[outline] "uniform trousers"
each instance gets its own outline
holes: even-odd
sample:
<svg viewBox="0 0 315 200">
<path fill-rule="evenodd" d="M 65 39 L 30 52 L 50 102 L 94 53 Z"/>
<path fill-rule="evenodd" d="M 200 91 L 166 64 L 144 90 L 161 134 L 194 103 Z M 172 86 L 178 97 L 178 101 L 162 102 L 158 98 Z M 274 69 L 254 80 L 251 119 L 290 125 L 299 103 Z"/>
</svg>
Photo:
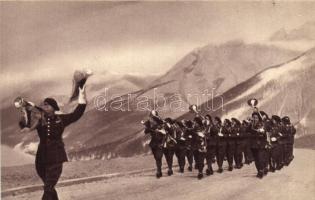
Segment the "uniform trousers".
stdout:
<svg viewBox="0 0 315 200">
<path fill-rule="evenodd" d="M 44 193 L 42 197 L 42 200 L 57 200 L 59 199 L 57 193 L 56 189 L 55 191 L 55 186 L 57 183 L 59 179 L 62 172 L 63 164 L 64 163 L 55 163 L 49 164 L 36 162 L 36 169 L 37 173 L 42 180 L 44 184 Z"/>
</svg>

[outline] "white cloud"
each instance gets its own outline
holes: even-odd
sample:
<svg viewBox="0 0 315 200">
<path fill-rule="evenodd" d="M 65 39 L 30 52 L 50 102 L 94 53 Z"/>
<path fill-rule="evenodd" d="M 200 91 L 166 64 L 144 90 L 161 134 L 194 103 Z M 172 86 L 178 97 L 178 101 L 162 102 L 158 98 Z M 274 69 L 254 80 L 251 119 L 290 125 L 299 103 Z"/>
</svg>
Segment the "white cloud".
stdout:
<svg viewBox="0 0 315 200">
<path fill-rule="evenodd" d="M 37 150 L 39 142 L 30 142 L 29 144 L 25 144 L 22 142 L 14 146 L 13 150 L 17 152 L 24 153 L 24 154 L 28 153 L 35 154 Z"/>
</svg>

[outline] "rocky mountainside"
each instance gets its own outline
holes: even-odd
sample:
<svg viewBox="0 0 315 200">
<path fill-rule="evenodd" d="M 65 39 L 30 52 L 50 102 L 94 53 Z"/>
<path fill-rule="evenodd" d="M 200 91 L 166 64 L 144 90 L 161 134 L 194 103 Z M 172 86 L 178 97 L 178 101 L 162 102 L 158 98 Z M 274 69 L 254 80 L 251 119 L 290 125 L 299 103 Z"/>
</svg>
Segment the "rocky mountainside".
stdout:
<svg viewBox="0 0 315 200">
<path fill-rule="evenodd" d="M 133 77 L 124 76 L 123 80 L 119 78 L 104 82 L 96 80 L 92 85 L 92 76 L 89 85 L 90 103 L 90 107 L 80 121 L 68 127 L 64 133 L 64 139 L 70 159 L 89 159 L 94 158 L 105 159 L 118 156 L 130 156 L 149 151 L 140 121 L 148 116 L 149 110 L 155 107 L 161 108 L 160 112 L 162 117 L 170 116 L 175 118 L 192 117 L 187 114 L 188 105 L 196 102 L 187 98 L 191 91 L 201 95 L 207 89 L 215 88 L 216 96 L 213 100 L 208 97 L 201 99 L 198 103 L 203 111 L 206 111 L 205 106 L 210 102 L 214 108 L 219 108 L 223 98 L 225 111 L 223 112 L 218 109 L 207 111 L 214 115 L 233 115 L 238 109 L 242 108 L 247 98 L 254 96 L 260 100 L 262 109 L 269 111 L 265 106 L 267 101 L 279 101 L 273 96 L 268 97 L 270 92 L 276 90 L 284 91 L 285 85 L 294 86 L 295 95 L 301 86 L 306 90 L 305 84 L 298 86 L 294 85 L 295 82 L 290 79 L 277 83 L 276 80 L 281 80 L 281 74 L 287 72 L 283 69 L 288 67 L 290 74 L 298 81 L 302 80 L 306 82 L 308 76 L 302 74 L 303 69 L 308 70 L 312 63 L 310 52 L 299 57 L 300 53 L 275 47 L 255 44 L 248 44 L 238 41 L 233 41 L 218 46 L 210 45 L 199 49 L 187 55 L 165 74 L 151 82 L 145 79 L 138 80 Z M 3 110 L 3 114 L 9 115 L 4 121 L 2 143 L 17 147 L 24 151 L 31 153 L 35 152 L 38 139 L 35 132 L 27 135 L 22 135 L 18 132 L 16 124 L 16 112 L 10 107 Z M 104 95 L 103 91 L 106 86 L 110 86 L 112 94 L 118 94 L 116 98 L 111 98 L 98 108 L 94 109 L 96 96 Z M 278 105 L 281 112 L 294 116 L 286 111 L 292 107 Z M 176 95 L 181 109 L 174 110 L 174 95 Z M 298 111 L 304 112 L 304 107 L 309 105 L 309 95 L 305 97 L 303 108 Z M 290 66 L 297 61 L 297 71 L 292 71 Z M 287 98 L 287 106 L 295 98 Z M 294 122 L 302 117 L 302 113 L 299 117 L 293 117 Z M 271 75 L 278 73 L 273 82 Z M 245 112 L 240 117 L 247 115 L 249 111 Z M 274 72 L 278 67 L 282 70 Z M 116 85 L 122 86 L 120 90 Z M 150 76 L 149 80 L 154 80 Z M 308 95 L 312 93 L 302 93 Z"/>
<path fill-rule="evenodd" d="M 303 53 L 296 57 L 278 65 L 270 67 L 255 75 L 243 82 L 228 90 L 221 95 L 199 106 L 199 109 L 202 114 L 209 114 L 213 116 L 219 116 L 222 118 L 227 118 L 236 117 L 240 119 L 246 119 L 252 113 L 252 109 L 247 104 L 247 100 L 251 98 L 257 98 L 259 102 L 258 107 L 266 112 L 270 115 L 275 114 L 282 116 L 290 116 L 292 122 L 298 128 L 297 137 L 313 134 L 314 127 L 314 105 L 315 91 L 313 87 L 314 83 L 315 69 L 315 47 L 307 52 Z M 134 152 L 139 151 L 139 147 L 142 146 L 142 151 L 148 151 L 147 145 L 147 138 L 143 137 L 143 133 L 139 132 L 135 137 L 121 144 L 114 150 L 122 155 L 129 155 L 132 148 Z M 193 115 L 188 112 L 178 118 L 180 119 L 192 119 Z"/>
<path fill-rule="evenodd" d="M 90 130 L 92 129 L 95 136 L 89 141 L 91 145 L 86 144 L 85 148 L 73 151 L 69 155 L 75 158 L 88 157 L 105 158 L 115 156 L 131 156 L 135 154 L 149 151 L 147 145 L 147 138 L 144 137 L 142 130 L 142 125 L 139 123 L 149 112 L 141 112 L 135 110 L 131 113 L 121 112 L 121 116 L 117 112 L 112 114 L 113 121 L 110 120 L 108 125 L 105 125 L 106 128 L 101 130 L 94 128 L 96 121 L 93 121 L 94 125 L 89 126 Z M 261 84 L 261 78 L 268 82 L 268 73 L 273 73 L 273 69 L 280 67 L 287 68 L 285 65 L 303 57 L 298 55 L 292 57 L 278 65 L 272 66 L 265 70 L 257 70 L 258 72 L 248 79 L 241 82 L 220 95 L 202 104 L 201 109 L 204 113 L 206 112 L 215 115 L 222 116 L 227 114 L 228 110 L 230 115 L 236 109 L 243 106 L 247 102 L 247 98 L 255 96 L 260 100 L 266 97 L 259 94 L 256 91 L 252 92 L 248 90 L 256 84 L 257 86 Z M 136 93 L 137 98 L 144 96 L 153 97 L 152 91 L 154 87 L 158 91 L 158 95 L 162 96 L 166 99 L 177 92 L 171 93 L 171 90 L 179 91 L 177 87 L 172 87 L 186 82 L 185 81 L 181 82 L 180 76 L 175 76 L 175 73 L 172 68 L 168 73 L 152 83 L 153 85 L 148 89 L 144 89 Z M 169 110 L 165 109 L 160 112 L 163 117 L 167 116 L 185 118 L 190 118 L 188 111 L 188 101 L 181 104 L 185 108 L 182 110 L 173 112 L 172 107 L 168 107 Z M 222 103 L 222 97 L 224 101 L 224 112 L 220 111 L 220 103 Z M 205 109 L 207 105 L 212 105 L 212 101 L 214 110 Z M 170 98 L 164 102 L 169 106 L 172 102 Z M 109 112 L 103 114 L 102 119 L 107 119 L 106 117 Z M 178 78 L 178 80 L 170 79 L 165 79 L 168 77 Z M 191 87 L 196 86 L 196 82 L 192 82 Z M 300 77 L 302 74 L 295 74 L 302 79 L 306 77 Z M 245 111 L 243 116 L 234 116 L 237 117 L 243 117 L 247 114 Z M 155 104 L 148 99 L 150 105 Z M 281 82 L 281 84 L 292 84 L 290 83 Z M 100 113 L 98 120 L 100 122 L 101 115 Z M 245 97 L 239 97 L 244 93 Z M 178 63 L 174 68 L 178 68 Z M 235 104 L 232 102 L 234 101 L 238 102 Z M 114 120 L 118 118 L 123 120 Z M 313 61 L 305 61 L 309 63 Z M 283 71 L 279 71 L 280 75 Z M 170 76 L 173 72 L 174 76 Z M 199 85 L 206 87 L 206 85 Z M 108 122 L 104 120 L 103 123 Z M 284 108 L 282 109 L 285 114 Z M 91 115 L 94 113 L 88 113 Z M 294 89 L 299 90 L 299 88 Z"/>
</svg>

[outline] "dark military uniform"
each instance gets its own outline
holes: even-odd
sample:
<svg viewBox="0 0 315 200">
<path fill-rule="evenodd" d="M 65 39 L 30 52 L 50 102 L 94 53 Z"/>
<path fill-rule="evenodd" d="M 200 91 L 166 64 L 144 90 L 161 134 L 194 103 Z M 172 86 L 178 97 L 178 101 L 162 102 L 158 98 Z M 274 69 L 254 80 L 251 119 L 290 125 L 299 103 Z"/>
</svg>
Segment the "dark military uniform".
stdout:
<svg viewBox="0 0 315 200">
<path fill-rule="evenodd" d="M 40 141 L 37 152 L 35 162 L 36 166 L 36 170 L 38 174 L 44 183 L 44 191 L 43 200 L 57 200 L 58 196 L 56 191 L 54 187 L 57 183 L 62 171 L 62 163 L 67 161 L 67 157 L 62 138 L 63 131 L 67 126 L 76 121 L 82 116 L 86 107 L 86 104 L 79 104 L 76 108 L 73 113 L 67 114 L 55 115 L 51 117 L 44 116 L 40 121 L 37 127 L 37 130 Z"/>
<path fill-rule="evenodd" d="M 277 138 L 277 149 L 276 147 L 277 153 L 277 164 L 276 169 L 279 170 L 283 167 L 284 163 L 284 150 L 286 139 L 285 135 L 283 133 L 283 127 L 281 123 L 281 119 L 279 116 L 275 115 L 273 115 L 272 118 L 272 133 L 274 136 L 278 135 Z M 271 167 L 271 171 L 273 170 Z"/>
<path fill-rule="evenodd" d="M 250 127 L 250 123 L 244 122 L 243 123 L 241 127 L 241 133 L 243 137 L 244 151 L 245 164 L 249 164 L 254 161 L 254 160 L 251 149 L 251 138 Z"/>
<path fill-rule="evenodd" d="M 180 122 L 178 122 L 173 125 L 175 135 L 174 136 L 177 142 L 175 148 L 175 154 L 177 158 L 179 167 L 180 168 L 179 170 L 182 174 L 184 171 L 185 164 L 186 148 L 186 139 L 184 136 L 184 131 L 182 126 L 179 125 L 181 125 Z"/>
<path fill-rule="evenodd" d="M 274 173 L 275 169 L 279 169 L 280 164 L 281 166 L 281 161 L 282 151 L 281 147 L 278 142 L 280 138 L 279 132 L 279 128 L 277 125 L 273 125 L 271 128 L 270 133 L 270 137 L 271 141 L 269 142 L 271 143 L 270 150 L 270 156 L 269 163 L 270 167 L 269 170 Z"/>
<path fill-rule="evenodd" d="M 232 128 L 232 132 L 234 133 L 235 139 L 235 150 L 234 159 L 236 166 L 237 170 L 238 169 L 242 168 L 243 164 L 243 158 L 244 146 L 245 135 L 241 128 L 241 125 L 239 124 Z"/>
<path fill-rule="evenodd" d="M 195 147 L 195 152 L 194 157 L 195 155 L 196 164 L 199 174 L 198 173 L 198 177 L 200 180 L 203 176 L 203 172 L 204 164 L 206 153 L 206 144 L 205 131 L 203 127 L 198 126 L 196 127 L 195 128 L 193 138 L 193 144 Z"/>
<path fill-rule="evenodd" d="M 227 159 L 229 167 L 229 171 L 232 171 L 233 169 L 233 161 L 235 153 L 236 147 L 236 135 L 239 131 L 238 132 L 237 127 L 232 128 L 229 124 L 228 126 L 225 126 L 226 132 L 227 147 L 226 151 Z"/>
<path fill-rule="evenodd" d="M 265 131 L 265 135 L 266 139 L 265 144 L 265 148 L 262 149 L 263 155 L 263 167 L 264 175 L 267 175 L 269 170 L 269 162 L 271 154 L 271 145 L 269 139 L 270 141 L 270 133 L 269 124 L 272 122 L 268 119 L 264 119 L 266 120 L 263 120 L 263 127 Z"/>
<path fill-rule="evenodd" d="M 252 124 L 250 131 L 251 133 L 251 148 L 253 155 L 255 163 L 256 168 L 258 173 L 257 172 L 257 177 L 262 178 L 264 174 L 265 163 L 265 159 L 266 149 L 265 151 L 266 143 L 266 134 L 262 122 L 259 122 L 255 124 Z"/>
<path fill-rule="evenodd" d="M 175 129 L 173 126 L 173 124 L 167 123 L 164 124 L 164 125 L 166 132 L 166 140 L 164 144 L 164 156 L 165 156 L 168 167 L 168 174 L 170 177 L 173 173 L 172 166 L 173 168 L 173 159 L 175 152 L 177 141 L 176 143 L 175 134 Z"/>
<path fill-rule="evenodd" d="M 283 168 L 281 167 L 283 167 L 285 163 L 285 159 L 284 155 L 286 143 L 287 143 L 288 139 L 287 135 L 284 135 L 286 134 L 282 132 L 284 131 L 282 124 L 281 126 L 280 124 L 276 126 L 278 126 L 278 129 L 280 137 L 278 139 L 278 143 L 280 147 L 279 149 L 281 157 L 280 155 L 280 165 L 275 169 L 279 170 Z"/>
<path fill-rule="evenodd" d="M 293 159 L 294 158 L 293 153 L 294 138 L 296 131 L 296 130 L 292 124 L 288 123 L 289 124 L 284 124 L 282 127 L 282 132 L 285 138 L 284 141 L 284 164 L 288 166 Z"/>
<path fill-rule="evenodd" d="M 192 171 L 193 161 L 193 153 L 194 149 L 193 142 L 193 133 L 194 135 L 193 128 L 191 120 L 190 122 L 186 122 L 185 124 L 184 137 L 186 141 L 186 155 L 188 162 L 189 165 L 188 170 L 191 171 Z"/>
<path fill-rule="evenodd" d="M 220 124 L 213 126 L 211 129 L 211 135 L 216 136 L 217 145 L 216 146 L 216 158 L 218 166 L 218 172 L 221 173 L 223 172 L 223 165 L 224 157 L 226 154 L 226 148 L 227 144 L 226 137 L 226 132 L 225 128 L 220 125 L 222 124 Z"/>
<path fill-rule="evenodd" d="M 166 130 L 165 132 L 162 128 L 162 124 L 151 124 L 151 122 L 149 120 L 145 122 L 145 134 L 150 134 L 151 138 L 149 145 L 151 148 L 156 164 L 157 170 L 156 177 L 159 178 L 162 176 L 162 161 L 164 150 L 162 149 L 164 149 L 163 145 L 166 140 Z"/>
<path fill-rule="evenodd" d="M 210 175 L 213 174 L 213 170 L 212 163 L 215 158 L 216 154 L 217 144 L 217 136 L 215 132 L 215 131 L 212 130 L 212 126 L 206 130 L 207 145 L 207 149 L 206 156 L 207 164 L 208 168 L 206 172 L 208 174 L 206 175 Z"/>
</svg>

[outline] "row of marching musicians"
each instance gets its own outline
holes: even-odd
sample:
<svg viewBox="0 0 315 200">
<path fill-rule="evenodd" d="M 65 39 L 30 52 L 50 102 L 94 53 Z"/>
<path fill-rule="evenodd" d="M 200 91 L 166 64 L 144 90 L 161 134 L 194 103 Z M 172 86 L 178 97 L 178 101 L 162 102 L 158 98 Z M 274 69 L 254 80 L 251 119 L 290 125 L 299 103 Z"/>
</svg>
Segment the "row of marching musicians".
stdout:
<svg viewBox="0 0 315 200">
<path fill-rule="evenodd" d="M 293 159 L 293 150 L 294 136 L 296 131 L 288 116 L 281 118 L 275 115 L 270 118 L 265 112 L 261 111 L 253 112 L 251 117 L 241 122 L 235 118 L 222 120 L 218 117 L 213 118 L 209 115 L 203 116 L 197 114 L 193 120 L 185 120 L 177 121 L 170 118 L 162 119 L 154 109 L 150 114 L 150 119 L 141 122 L 145 127 L 145 133 L 151 136 L 150 146 L 155 160 L 157 169 L 156 176 L 158 178 L 162 177 L 162 159 L 164 154 L 167 162 L 169 176 L 173 175 L 173 158 L 175 153 L 177 158 L 179 167 L 179 172 L 183 174 L 187 158 L 188 164 L 188 170 L 192 172 L 193 166 L 193 162 L 195 162 L 194 168 L 198 170 L 198 179 L 203 178 L 204 164 L 207 163 L 206 175 L 213 175 L 213 165 L 216 161 L 218 168 L 217 173 L 223 173 L 223 163 L 226 159 L 228 163 L 228 170 L 239 169 L 243 167 L 243 160 L 245 157 L 245 164 L 249 164 L 254 161 L 257 172 L 257 177 L 262 178 L 270 171 L 280 170 L 284 166 L 288 166 Z"/>
</svg>

